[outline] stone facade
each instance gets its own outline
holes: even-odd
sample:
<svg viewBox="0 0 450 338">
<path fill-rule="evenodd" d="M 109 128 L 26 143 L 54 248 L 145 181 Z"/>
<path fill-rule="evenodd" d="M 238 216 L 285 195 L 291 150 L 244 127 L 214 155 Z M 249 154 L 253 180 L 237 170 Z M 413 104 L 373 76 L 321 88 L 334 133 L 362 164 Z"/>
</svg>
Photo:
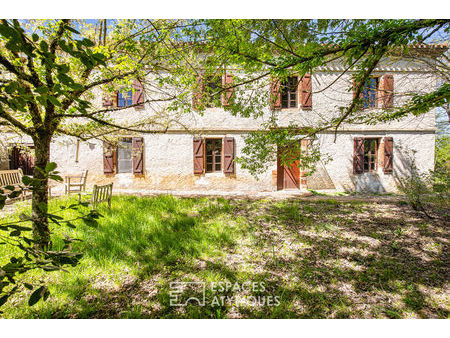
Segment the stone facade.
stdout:
<svg viewBox="0 0 450 338">
<path fill-rule="evenodd" d="M 210 173 L 194 176 L 193 147 L 193 136 L 212 138 L 234 137 L 236 157 L 241 156 L 245 135 L 260 128 L 261 123 L 268 120 L 273 113 L 268 105 L 264 115 L 256 119 L 233 116 L 221 108 L 208 108 L 203 115 L 193 112 L 179 117 L 180 125 L 173 125 L 167 132 L 141 135 L 144 141 L 144 175 L 134 175 L 130 172 L 106 176 L 103 172 L 103 144 L 99 141 L 80 142 L 70 137 L 59 137 L 54 139 L 51 148 L 51 160 L 56 162 L 62 174 L 77 174 L 84 169 L 89 169 L 89 184 L 114 181 L 116 188 L 133 189 L 271 191 L 276 190 L 277 162 L 270 163 L 269 170 L 256 179 L 236 163 L 234 174 Z M 301 189 L 368 190 L 378 192 L 396 191 L 396 179 L 407 174 L 413 158 L 419 170 L 427 171 L 434 168 L 435 112 L 431 111 L 419 117 L 412 117 L 391 123 L 372 125 L 343 125 L 338 132 L 325 132 L 316 137 L 322 152 L 330 157 L 330 161 L 318 164 L 316 172 L 306 179 L 307 185 L 301 184 Z M 275 112 L 281 126 L 286 126 L 293 122 L 305 126 L 313 125 L 338 114 L 338 107 L 347 104 L 352 98 L 351 86 L 352 78 L 349 73 L 336 81 L 340 67 L 323 69 L 312 74 L 312 111 L 298 108 L 283 109 Z M 429 92 L 436 87 L 436 79 L 434 75 L 424 70 L 418 65 L 399 60 L 384 60 L 373 75 L 393 74 L 394 78 L 394 105 L 402 104 L 410 92 Z M 381 151 L 384 137 L 393 137 L 393 173 L 385 174 L 380 166 L 375 172 L 353 175 L 353 141 L 355 137 L 379 139 Z M 5 169 L 9 166 L 6 154 L 6 144 L 30 142 L 26 137 L 19 139 L 15 135 L 3 133 L 1 138 L 0 169 Z M 152 115 L 152 110 L 147 106 L 143 109 L 130 108 L 123 114 L 128 120 Z M 96 96 L 95 104 L 101 106 L 101 94 Z"/>
</svg>

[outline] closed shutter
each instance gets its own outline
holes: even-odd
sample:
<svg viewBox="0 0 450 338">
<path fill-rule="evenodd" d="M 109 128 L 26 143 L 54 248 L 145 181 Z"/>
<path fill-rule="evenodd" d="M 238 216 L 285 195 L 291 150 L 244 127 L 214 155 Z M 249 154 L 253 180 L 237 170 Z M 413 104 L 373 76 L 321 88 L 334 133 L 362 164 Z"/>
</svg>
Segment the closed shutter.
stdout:
<svg viewBox="0 0 450 338">
<path fill-rule="evenodd" d="M 143 175 L 144 173 L 144 141 L 142 137 L 133 137 L 132 140 L 132 154 L 133 174 Z"/>
<path fill-rule="evenodd" d="M 393 138 L 391 137 L 385 137 L 384 140 L 384 164 L 383 169 L 384 173 L 392 173 L 393 171 Z"/>
<path fill-rule="evenodd" d="M 228 73 L 224 75 L 222 80 L 222 84 L 224 91 L 222 95 L 222 105 L 224 106 L 228 106 L 230 105 L 234 87 L 233 89 L 232 87 L 234 83 L 233 80 L 233 75 Z"/>
<path fill-rule="evenodd" d="M 134 90 L 132 99 L 132 103 L 133 105 L 137 105 L 136 108 L 143 108 L 144 106 L 144 93 L 143 86 L 140 81 L 136 80 L 135 79 L 133 86 Z"/>
<path fill-rule="evenodd" d="M 281 109 L 281 98 L 280 81 L 277 79 L 273 79 L 271 80 L 270 89 L 270 97 L 271 109 Z"/>
<path fill-rule="evenodd" d="M 115 148 L 110 144 L 106 142 L 103 142 L 103 156 L 104 174 L 109 175 L 113 174 L 115 173 L 114 166 Z"/>
<path fill-rule="evenodd" d="M 204 84 L 203 79 L 201 75 L 198 75 L 197 78 L 197 83 L 194 89 L 193 95 L 192 98 L 192 106 L 194 110 L 198 110 L 200 108 L 203 94 L 204 92 Z"/>
<path fill-rule="evenodd" d="M 393 108 L 394 94 L 394 79 L 392 74 L 385 74 L 383 77 L 383 94 L 382 92 L 383 98 L 383 108 L 388 109 L 389 109 Z"/>
<path fill-rule="evenodd" d="M 312 108 L 312 89 L 311 74 L 305 74 L 302 79 L 301 84 L 301 108 L 305 110 L 313 109 Z"/>
<path fill-rule="evenodd" d="M 225 137 L 224 140 L 224 173 L 227 174 L 233 174 L 234 172 L 234 138 L 232 137 Z"/>
<path fill-rule="evenodd" d="M 194 174 L 203 174 L 204 170 L 204 139 L 200 138 L 194 138 L 193 143 L 193 158 L 194 170 Z"/>
<path fill-rule="evenodd" d="M 362 138 L 355 138 L 354 141 L 354 145 L 353 166 L 353 173 L 355 174 L 359 174 L 363 173 L 364 169 L 364 139 Z"/>
</svg>

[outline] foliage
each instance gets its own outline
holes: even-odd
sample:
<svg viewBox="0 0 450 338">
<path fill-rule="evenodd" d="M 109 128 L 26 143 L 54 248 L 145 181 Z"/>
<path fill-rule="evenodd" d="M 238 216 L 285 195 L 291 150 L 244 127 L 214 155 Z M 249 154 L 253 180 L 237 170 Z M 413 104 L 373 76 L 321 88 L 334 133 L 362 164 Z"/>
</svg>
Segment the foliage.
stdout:
<svg viewBox="0 0 450 338">
<path fill-rule="evenodd" d="M 37 246 L 38 242 L 28 235 L 33 230 L 30 226 L 32 218 L 29 214 L 21 213 L 18 220 L 0 223 L 0 245 L 7 248 L 11 252 L 8 263 L 1 261 L 0 272 L 0 307 L 5 304 L 13 294 L 23 291 L 23 288 L 33 291 L 29 298 L 28 304 L 31 306 L 35 304 L 41 299 L 46 300 L 50 293 L 42 280 L 36 285 L 18 280 L 18 276 L 25 274 L 33 270 L 38 270 L 49 272 L 63 270 L 65 266 L 75 266 L 79 261 L 82 255 L 73 251 L 71 245 L 77 239 L 65 236 L 62 248 L 55 250 L 44 250 Z M 15 199 L 25 191 L 41 189 L 43 179 L 31 178 L 23 175 L 22 184 L 19 188 L 7 186 L 0 190 L 0 210 L 4 208 L 6 199 Z M 77 220 L 82 220 L 95 223 L 99 216 L 96 212 L 81 214 L 74 218 L 67 220 L 56 213 L 46 213 L 52 223 L 59 226 L 76 227 L 72 224 Z M 45 169 L 44 177 L 59 181 L 63 181 L 56 170 L 56 163 L 50 162 Z M 61 207 L 60 212 L 67 208 L 76 211 L 80 207 L 76 202 L 66 207 Z"/>
</svg>

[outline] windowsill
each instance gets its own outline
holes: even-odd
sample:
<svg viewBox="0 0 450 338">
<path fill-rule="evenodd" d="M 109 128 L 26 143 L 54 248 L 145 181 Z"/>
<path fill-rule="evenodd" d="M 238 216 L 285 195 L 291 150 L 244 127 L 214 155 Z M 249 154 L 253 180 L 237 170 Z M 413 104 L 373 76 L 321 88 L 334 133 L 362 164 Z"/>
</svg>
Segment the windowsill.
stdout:
<svg viewBox="0 0 450 338">
<path fill-rule="evenodd" d="M 209 173 L 204 173 L 204 176 L 207 177 L 225 177 L 225 174 L 222 172 L 207 172 Z"/>
</svg>

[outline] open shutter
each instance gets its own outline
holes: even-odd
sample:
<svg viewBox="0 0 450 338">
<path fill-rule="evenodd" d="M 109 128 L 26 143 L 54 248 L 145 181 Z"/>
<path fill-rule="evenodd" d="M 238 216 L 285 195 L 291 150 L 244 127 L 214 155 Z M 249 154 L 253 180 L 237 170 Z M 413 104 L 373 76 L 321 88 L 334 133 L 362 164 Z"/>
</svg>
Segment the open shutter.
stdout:
<svg viewBox="0 0 450 338">
<path fill-rule="evenodd" d="M 102 106 L 106 108 L 112 108 L 117 106 L 117 92 L 112 93 L 106 92 L 104 92 L 102 98 Z"/>
<path fill-rule="evenodd" d="M 359 174 L 363 173 L 364 169 L 364 139 L 359 137 L 354 139 L 354 145 L 353 166 L 353 173 L 355 174 Z"/>
<path fill-rule="evenodd" d="M 312 108 L 312 91 L 311 74 L 305 74 L 302 79 L 301 84 L 301 108 L 305 110 L 313 109 Z"/>
<path fill-rule="evenodd" d="M 222 81 L 222 85 L 224 90 L 224 92 L 222 95 L 222 105 L 225 106 L 229 106 L 231 102 L 231 98 L 233 93 L 233 88 L 229 88 L 232 87 L 234 83 L 233 80 L 233 75 L 229 73 L 226 73 L 223 77 Z"/>
<path fill-rule="evenodd" d="M 389 109 L 393 108 L 394 94 L 393 95 L 394 87 L 394 79 L 392 74 L 385 74 L 383 77 L 383 94 L 382 92 L 383 100 L 383 108 L 388 109 Z"/>
<path fill-rule="evenodd" d="M 197 78 L 197 83 L 194 89 L 193 95 L 192 98 L 192 106 L 195 110 L 199 109 L 204 91 L 204 84 L 203 79 L 201 75 L 198 75 Z"/>
<path fill-rule="evenodd" d="M 273 79 L 271 80 L 270 89 L 270 97 L 271 109 L 281 109 L 281 98 L 280 81 L 277 79 Z"/>
<path fill-rule="evenodd" d="M 194 174 L 203 174 L 204 170 L 204 139 L 200 138 L 194 138 L 193 143 L 193 156 L 194 156 L 193 160 L 194 168 Z"/>
<path fill-rule="evenodd" d="M 134 90 L 133 92 L 132 103 L 133 105 L 137 105 L 136 108 L 143 108 L 144 106 L 144 93 L 143 86 L 140 81 L 136 80 L 135 79 L 133 86 Z"/>
<path fill-rule="evenodd" d="M 132 158 L 133 170 L 133 174 L 143 175 L 144 173 L 144 142 L 143 137 L 133 137 L 132 140 Z"/>
<path fill-rule="evenodd" d="M 393 138 L 391 137 L 385 137 L 384 140 L 384 164 L 383 169 L 384 173 L 392 173 L 393 171 Z"/>
<path fill-rule="evenodd" d="M 113 174 L 115 173 L 114 166 L 114 156 L 115 151 L 114 147 L 110 144 L 106 142 L 103 142 L 103 156 L 104 174 L 109 175 Z"/>
<path fill-rule="evenodd" d="M 225 137 L 224 140 L 224 173 L 227 174 L 233 174 L 234 172 L 234 138 L 232 137 Z"/>
</svg>

